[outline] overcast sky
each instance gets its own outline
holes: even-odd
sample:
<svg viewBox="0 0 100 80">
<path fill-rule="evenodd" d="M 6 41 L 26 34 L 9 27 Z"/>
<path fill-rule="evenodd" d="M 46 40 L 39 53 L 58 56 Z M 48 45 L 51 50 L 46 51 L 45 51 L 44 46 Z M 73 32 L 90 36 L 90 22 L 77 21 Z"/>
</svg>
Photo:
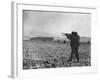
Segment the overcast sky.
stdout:
<svg viewBox="0 0 100 80">
<path fill-rule="evenodd" d="M 65 13 L 51 12 L 35 11 L 30 11 L 27 10 L 23 11 L 23 19 L 24 33 L 24 37 L 27 37 L 25 36 L 29 37 L 44 36 L 49 36 L 58 37 L 63 36 L 60 34 L 64 32 L 68 33 L 71 33 L 72 31 L 76 31 L 78 32 L 80 36 L 85 37 L 90 37 L 91 35 L 91 15 L 89 14 L 72 13 Z"/>
</svg>

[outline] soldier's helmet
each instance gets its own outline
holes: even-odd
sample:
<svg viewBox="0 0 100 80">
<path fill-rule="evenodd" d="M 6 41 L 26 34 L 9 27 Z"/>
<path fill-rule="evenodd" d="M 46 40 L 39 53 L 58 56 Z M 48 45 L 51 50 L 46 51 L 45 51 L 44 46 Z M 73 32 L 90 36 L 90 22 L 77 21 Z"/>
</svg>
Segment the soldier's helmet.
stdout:
<svg viewBox="0 0 100 80">
<path fill-rule="evenodd" d="M 73 31 L 71 34 L 74 35 L 78 35 L 78 33 Z"/>
</svg>

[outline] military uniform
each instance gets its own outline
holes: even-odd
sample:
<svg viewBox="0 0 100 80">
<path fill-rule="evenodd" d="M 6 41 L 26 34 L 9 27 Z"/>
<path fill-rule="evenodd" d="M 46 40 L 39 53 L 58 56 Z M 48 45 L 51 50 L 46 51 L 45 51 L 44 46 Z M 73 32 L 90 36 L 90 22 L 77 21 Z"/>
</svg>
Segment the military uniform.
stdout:
<svg viewBox="0 0 100 80">
<path fill-rule="evenodd" d="M 72 34 L 68 34 L 67 36 L 68 40 L 69 38 L 71 42 L 70 41 L 71 49 L 71 55 L 69 60 L 67 61 L 71 61 L 74 55 L 75 57 L 76 58 L 77 58 L 78 63 L 79 61 L 79 57 L 78 50 L 80 43 L 79 42 L 80 38 L 78 34 L 76 33 L 78 32 L 72 32 Z"/>
</svg>

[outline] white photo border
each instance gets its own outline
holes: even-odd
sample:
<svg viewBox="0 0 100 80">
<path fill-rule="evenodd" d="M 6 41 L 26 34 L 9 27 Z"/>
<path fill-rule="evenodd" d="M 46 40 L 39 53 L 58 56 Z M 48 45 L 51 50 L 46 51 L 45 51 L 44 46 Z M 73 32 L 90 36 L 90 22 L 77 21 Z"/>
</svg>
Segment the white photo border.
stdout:
<svg viewBox="0 0 100 80">
<path fill-rule="evenodd" d="M 14 43 L 13 48 L 14 46 L 12 53 L 12 65 L 13 63 L 12 68 L 12 77 L 17 78 L 34 77 L 46 76 L 63 75 L 75 73 L 87 73 L 96 72 L 97 68 L 97 64 L 96 61 L 97 63 L 96 49 L 94 48 L 96 45 L 94 41 L 95 41 L 95 34 L 94 34 L 96 23 L 96 8 L 92 8 L 80 7 L 63 6 L 49 5 L 43 5 L 31 4 L 19 3 L 13 2 L 13 6 L 11 7 L 13 7 L 12 11 L 13 9 L 12 15 L 13 13 L 13 22 L 12 20 L 13 24 L 12 23 L 13 31 L 13 36 L 12 34 L 13 40 L 13 45 Z M 91 14 L 91 44 L 92 42 L 91 47 L 91 66 L 85 67 L 73 67 L 59 68 L 43 69 L 37 69 L 27 70 L 23 70 L 23 65 L 22 67 L 23 61 L 22 57 L 23 55 L 23 10 L 33 10 L 50 11 L 65 12 L 69 12 L 82 13 L 86 13 Z"/>
</svg>

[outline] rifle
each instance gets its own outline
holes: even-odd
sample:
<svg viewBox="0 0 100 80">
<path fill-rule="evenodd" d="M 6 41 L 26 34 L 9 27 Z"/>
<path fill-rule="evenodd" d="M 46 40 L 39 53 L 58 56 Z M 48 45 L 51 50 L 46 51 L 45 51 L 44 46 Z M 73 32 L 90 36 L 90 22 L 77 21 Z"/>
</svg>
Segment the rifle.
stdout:
<svg viewBox="0 0 100 80">
<path fill-rule="evenodd" d="M 72 34 L 66 33 L 61 33 L 65 35 L 62 36 L 70 36 Z"/>
</svg>

